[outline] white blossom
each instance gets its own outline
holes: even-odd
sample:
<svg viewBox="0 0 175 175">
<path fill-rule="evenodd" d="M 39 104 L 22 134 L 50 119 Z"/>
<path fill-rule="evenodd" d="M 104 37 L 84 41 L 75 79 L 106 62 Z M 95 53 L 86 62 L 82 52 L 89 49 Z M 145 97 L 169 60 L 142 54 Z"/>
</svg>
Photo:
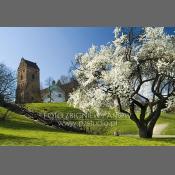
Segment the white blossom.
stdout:
<svg viewBox="0 0 175 175">
<path fill-rule="evenodd" d="M 175 49 L 173 44 L 171 40 L 171 36 L 165 34 L 163 27 L 144 27 L 144 33 L 140 35 L 138 41 L 141 43 L 133 43 L 132 48 L 130 48 L 128 35 L 123 33 L 120 27 L 116 27 L 114 31 L 115 37 L 114 41 L 110 44 L 101 47 L 93 46 L 89 49 L 87 53 L 80 54 L 75 58 L 79 60 L 79 67 L 73 72 L 78 81 L 80 85 L 80 89 L 72 93 L 70 97 L 69 102 L 85 111 L 91 108 L 98 109 L 104 106 L 108 106 L 110 107 L 115 106 L 116 102 L 116 97 L 119 97 L 121 100 L 122 106 L 128 106 L 131 98 L 141 98 L 141 96 L 147 98 L 150 102 L 154 99 L 151 87 L 153 83 L 153 80 L 157 74 L 163 76 L 166 82 L 162 82 L 161 88 L 168 80 L 168 78 L 175 79 Z M 137 74 L 138 68 L 138 64 L 142 75 L 142 82 L 150 78 L 150 81 L 142 84 L 142 85 L 137 93 L 138 95 L 133 97 L 132 95 L 136 90 L 139 83 Z M 127 55 L 128 49 L 131 49 L 129 57 Z M 164 96 L 163 92 L 166 91 L 166 87 L 165 90 L 162 90 L 162 94 Z M 143 102 L 143 99 L 139 101 Z"/>
</svg>

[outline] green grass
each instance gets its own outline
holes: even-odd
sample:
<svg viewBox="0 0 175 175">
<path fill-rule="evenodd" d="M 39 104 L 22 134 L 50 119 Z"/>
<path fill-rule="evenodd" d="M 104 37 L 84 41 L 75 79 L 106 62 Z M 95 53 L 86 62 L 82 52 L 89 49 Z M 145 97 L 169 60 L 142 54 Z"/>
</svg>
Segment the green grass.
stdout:
<svg viewBox="0 0 175 175">
<path fill-rule="evenodd" d="M 66 132 L 62 130 L 58 130 L 41 124 L 37 122 L 27 118 L 24 116 L 16 114 L 12 112 L 6 113 L 6 109 L 0 107 L 0 119 L 6 114 L 6 119 L 0 121 L 0 145 L 3 146 L 47 146 L 171 146 L 175 145 L 175 138 L 161 138 L 145 139 L 141 139 L 137 137 L 121 136 L 118 137 L 110 135 L 99 135 L 81 134 Z M 58 110 L 66 113 L 67 111 L 72 112 L 72 111 L 76 112 L 80 112 L 79 110 L 71 107 L 68 107 L 66 103 L 53 104 L 49 104 L 27 104 L 28 108 L 38 110 L 38 112 L 45 111 L 49 112 L 58 111 Z M 137 130 L 134 123 L 128 119 L 118 121 L 118 126 L 123 133 L 133 133 L 137 132 Z M 160 118 L 159 123 L 165 122 L 170 124 L 166 131 L 165 129 L 165 134 L 175 133 L 173 130 L 175 121 L 175 118 L 173 114 L 163 114 L 161 120 Z"/>
<path fill-rule="evenodd" d="M 97 126 L 90 129 L 94 132 L 92 133 L 94 133 L 106 135 L 111 135 L 115 132 L 113 131 L 118 131 L 123 135 L 138 134 L 138 129 L 135 123 L 132 121 L 127 117 L 117 117 L 117 125 L 114 124 L 111 128 L 111 126 L 103 127 L 105 126 L 97 127 Z M 82 111 L 78 109 L 74 108 L 70 106 L 66 103 L 30 103 L 32 104 L 27 104 L 26 107 L 31 110 L 38 112 L 47 113 L 51 113 L 60 112 L 65 116 L 70 113 L 82 113 Z M 166 128 L 162 134 L 171 135 L 175 135 L 175 114 L 167 113 L 162 113 L 162 114 L 157 123 L 168 123 L 168 127 Z M 113 110 L 112 113 L 113 115 Z"/>
<path fill-rule="evenodd" d="M 87 129 L 90 130 L 91 133 L 107 135 L 111 135 L 115 132 L 113 131 L 118 131 L 122 134 L 137 134 L 138 130 L 134 122 L 129 119 L 130 118 L 124 117 L 125 118 L 119 117 L 117 118 L 113 117 L 113 111 L 111 112 L 110 110 L 111 116 L 111 118 L 115 120 L 113 120 L 107 123 L 107 125 L 100 125 L 96 124 L 93 126 L 89 126 L 86 122 L 83 124 L 87 124 Z M 70 106 L 66 103 L 31 103 L 26 105 L 27 108 L 33 111 L 43 113 L 61 113 L 64 117 L 68 116 L 73 113 L 76 114 L 76 113 L 81 114 L 82 112 L 81 110 L 74 108 Z M 101 123 L 105 123 L 107 119 L 104 118 L 100 119 L 98 118 Z M 93 119 L 96 119 L 96 117 L 94 114 Z"/>
<path fill-rule="evenodd" d="M 27 107 L 27 108 L 37 112 L 50 113 L 56 112 L 65 113 L 70 113 L 68 112 L 75 113 L 82 113 L 82 111 L 78 109 L 68 105 L 66 102 L 61 102 L 63 103 L 32 103 L 24 105 Z"/>
</svg>

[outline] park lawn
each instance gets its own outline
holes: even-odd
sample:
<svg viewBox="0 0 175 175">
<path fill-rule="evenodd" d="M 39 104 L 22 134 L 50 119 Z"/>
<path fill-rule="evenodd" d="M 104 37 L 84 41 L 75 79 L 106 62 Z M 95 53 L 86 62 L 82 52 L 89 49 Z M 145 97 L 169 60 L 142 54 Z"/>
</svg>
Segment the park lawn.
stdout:
<svg viewBox="0 0 175 175">
<path fill-rule="evenodd" d="M 34 111 L 38 112 L 47 113 L 62 112 L 66 117 L 66 114 L 71 113 L 82 113 L 82 111 L 71 106 L 64 102 L 65 103 L 31 103 L 26 105 L 27 108 Z M 109 127 L 103 132 L 103 135 L 111 135 L 115 132 L 113 131 L 119 131 L 121 135 L 127 135 L 138 134 L 138 129 L 135 123 L 132 121 L 127 117 L 121 118 L 123 117 L 117 117 L 117 125 L 112 126 L 114 127 Z M 168 127 L 164 130 L 162 134 L 171 135 L 175 135 L 175 114 L 171 113 L 162 113 L 157 123 L 168 123 Z M 94 129 L 94 131 L 102 129 L 98 127 Z"/>
<path fill-rule="evenodd" d="M 55 113 L 53 112 L 66 113 L 64 114 L 69 113 L 82 113 L 82 111 L 69 105 L 65 102 L 62 102 L 58 103 L 30 103 L 25 105 L 25 107 L 29 109 L 37 112 L 48 113 Z"/>
<path fill-rule="evenodd" d="M 175 138 L 161 138 L 145 139 L 141 139 L 135 136 L 122 136 L 124 135 L 118 137 L 111 134 L 109 135 L 99 135 L 81 134 L 68 132 L 49 127 L 44 125 L 40 123 L 27 118 L 25 116 L 16 114 L 17 113 L 9 112 L 7 114 L 7 110 L 1 107 L 0 108 L 0 120 L 6 113 L 6 119 L 0 121 L 0 145 L 5 146 L 10 146 L 8 145 L 15 146 L 171 146 L 175 145 Z M 55 103 L 51 104 L 43 103 L 44 104 L 38 103 L 40 104 L 28 104 L 28 108 L 38 110 L 38 112 L 45 111 L 49 111 L 51 112 L 61 110 L 64 112 L 69 111 L 80 112 L 80 110 L 70 107 L 65 103 Z M 165 130 L 165 134 L 170 134 L 170 133 L 174 134 L 173 130 L 175 125 L 175 119 L 174 114 L 167 114 L 163 113 L 158 123 L 169 123 L 169 127 Z M 137 132 L 137 128 L 136 128 L 134 123 L 128 119 L 119 120 L 117 127 L 120 127 L 120 131 L 127 134 L 127 133 Z"/>
<path fill-rule="evenodd" d="M 163 138 L 151 139 L 141 139 L 136 137 L 118 136 L 120 137 L 112 136 L 90 135 L 67 132 L 48 127 L 41 124 L 25 117 L 26 116 L 19 115 L 9 111 L 5 120 L 0 121 L 0 145 L 3 146 L 154 146 L 171 146 L 175 145 L 175 139 L 167 139 Z M 7 113 L 5 108 L 0 107 L 0 117 Z"/>
<path fill-rule="evenodd" d="M 119 131 L 122 134 L 137 134 L 138 130 L 134 122 L 129 119 L 130 118 L 124 117 L 125 118 L 118 117 L 116 121 L 111 121 L 111 124 L 109 121 L 109 126 L 103 126 L 105 125 L 100 126 L 96 126 L 91 128 L 91 130 L 94 132 L 92 133 L 107 135 L 112 135 L 115 131 Z M 26 105 L 25 107 L 35 112 L 46 113 L 60 113 L 65 117 L 69 115 L 69 114 L 73 114 L 77 113 L 79 114 L 83 113 L 82 111 L 67 104 L 68 103 L 62 102 L 64 103 L 31 103 Z M 112 128 L 111 126 L 112 123 Z M 117 121 L 117 125 L 116 123 Z M 105 120 L 104 121 L 105 123 Z"/>
</svg>

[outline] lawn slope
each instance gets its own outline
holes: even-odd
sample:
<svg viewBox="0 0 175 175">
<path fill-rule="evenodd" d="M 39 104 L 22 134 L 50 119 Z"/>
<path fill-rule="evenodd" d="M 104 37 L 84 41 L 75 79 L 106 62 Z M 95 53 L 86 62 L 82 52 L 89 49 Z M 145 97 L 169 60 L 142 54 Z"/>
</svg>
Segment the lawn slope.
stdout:
<svg viewBox="0 0 175 175">
<path fill-rule="evenodd" d="M 16 114 L 12 112 L 7 112 L 7 110 L 1 107 L 0 108 L 0 145 L 5 146 L 154 146 L 152 145 L 159 146 L 164 146 L 168 145 L 170 146 L 175 145 L 175 138 L 167 138 L 145 139 L 141 139 L 136 137 L 120 136 L 118 137 L 110 135 L 103 136 L 101 135 L 80 134 L 68 132 L 62 130 L 58 130 L 41 124 L 37 122 L 27 118 L 24 116 Z M 30 104 L 30 108 L 38 106 L 37 110 L 53 110 L 56 108 L 60 110 L 65 111 L 65 105 L 67 109 L 68 107 L 66 104 L 63 103 L 59 104 Z M 168 120 L 164 115 L 161 123 L 164 119 L 168 123 Z M 68 110 L 73 110 L 77 111 L 79 109 L 71 109 L 72 107 Z M 3 119 L 4 115 L 7 116 L 5 120 Z M 44 108 L 49 105 L 48 109 L 44 109 Z M 122 123 L 126 126 L 127 127 L 126 123 Z"/>
<path fill-rule="evenodd" d="M 78 109 L 74 108 L 70 106 L 66 103 L 33 103 L 25 105 L 27 108 L 34 111 L 44 113 L 53 113 L 60 112 L 65 116 L 70 113 L 81 113 L 83 112 Z M 125 135 L 138 134 L 138 128 L 137 128 L 135 123 L 128 118 L 127 117 L 121 118 L 123 117 L 117 117 L 117 125 L 115 125 L 112 127 L 107 127 L 105 131 L 101 131 L 101 134 L 106 135 L 112 135 L 114 131 L 118 131 L 122 134 L 120 135 Z M 175 135 L 175 113 L 162 113 L 157 123 L 159 124 L 166 123 L 168 124 L 168 127 L 160 134 L 171 135 Z M 100 128 L 96 127 L 98 128 L 93 128 L 94 131 L 102 129 Z"/>
</svg>

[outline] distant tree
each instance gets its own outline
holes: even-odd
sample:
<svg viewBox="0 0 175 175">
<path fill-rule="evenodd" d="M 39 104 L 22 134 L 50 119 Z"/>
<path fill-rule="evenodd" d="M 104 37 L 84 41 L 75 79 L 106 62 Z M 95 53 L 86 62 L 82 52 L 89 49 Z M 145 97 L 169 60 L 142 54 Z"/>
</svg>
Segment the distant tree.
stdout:
<svg viewBox="0 0 175 175">
<path fill-rule="evenodd" d="M 1 105 L 4 101 L 13 101 L 15 97 L 15 86 L 16 80 L 14 72 L 11 71 L 6 65 L 2 64 L 0 64 L 0 101 Z"/>
<path fill-rule="evenodd" d="M 53 101 L 52 97 L 53 91 L 53 87 L 52 89 L 53 85 L 54 83 L 55 85 L 55 82 L 53 78 L 52 77 L 48 77 L 45 81 L 45 83 L 48 88 L 48 94 L 49 102 L 52 102 Z"/>
<path fill-rule="evenodd" d="M 56 86 L 61 86 L 62 84 L 60 80 L 58 80 L 56 84 L 58 85 Z"/>
<path fill-rule="evenodd" d="M 70 82 L 70 78 L 68 76 L 62 75 L 61 74 L 60 80 L 61 84 L 66 84 Z"/>
</svg>

